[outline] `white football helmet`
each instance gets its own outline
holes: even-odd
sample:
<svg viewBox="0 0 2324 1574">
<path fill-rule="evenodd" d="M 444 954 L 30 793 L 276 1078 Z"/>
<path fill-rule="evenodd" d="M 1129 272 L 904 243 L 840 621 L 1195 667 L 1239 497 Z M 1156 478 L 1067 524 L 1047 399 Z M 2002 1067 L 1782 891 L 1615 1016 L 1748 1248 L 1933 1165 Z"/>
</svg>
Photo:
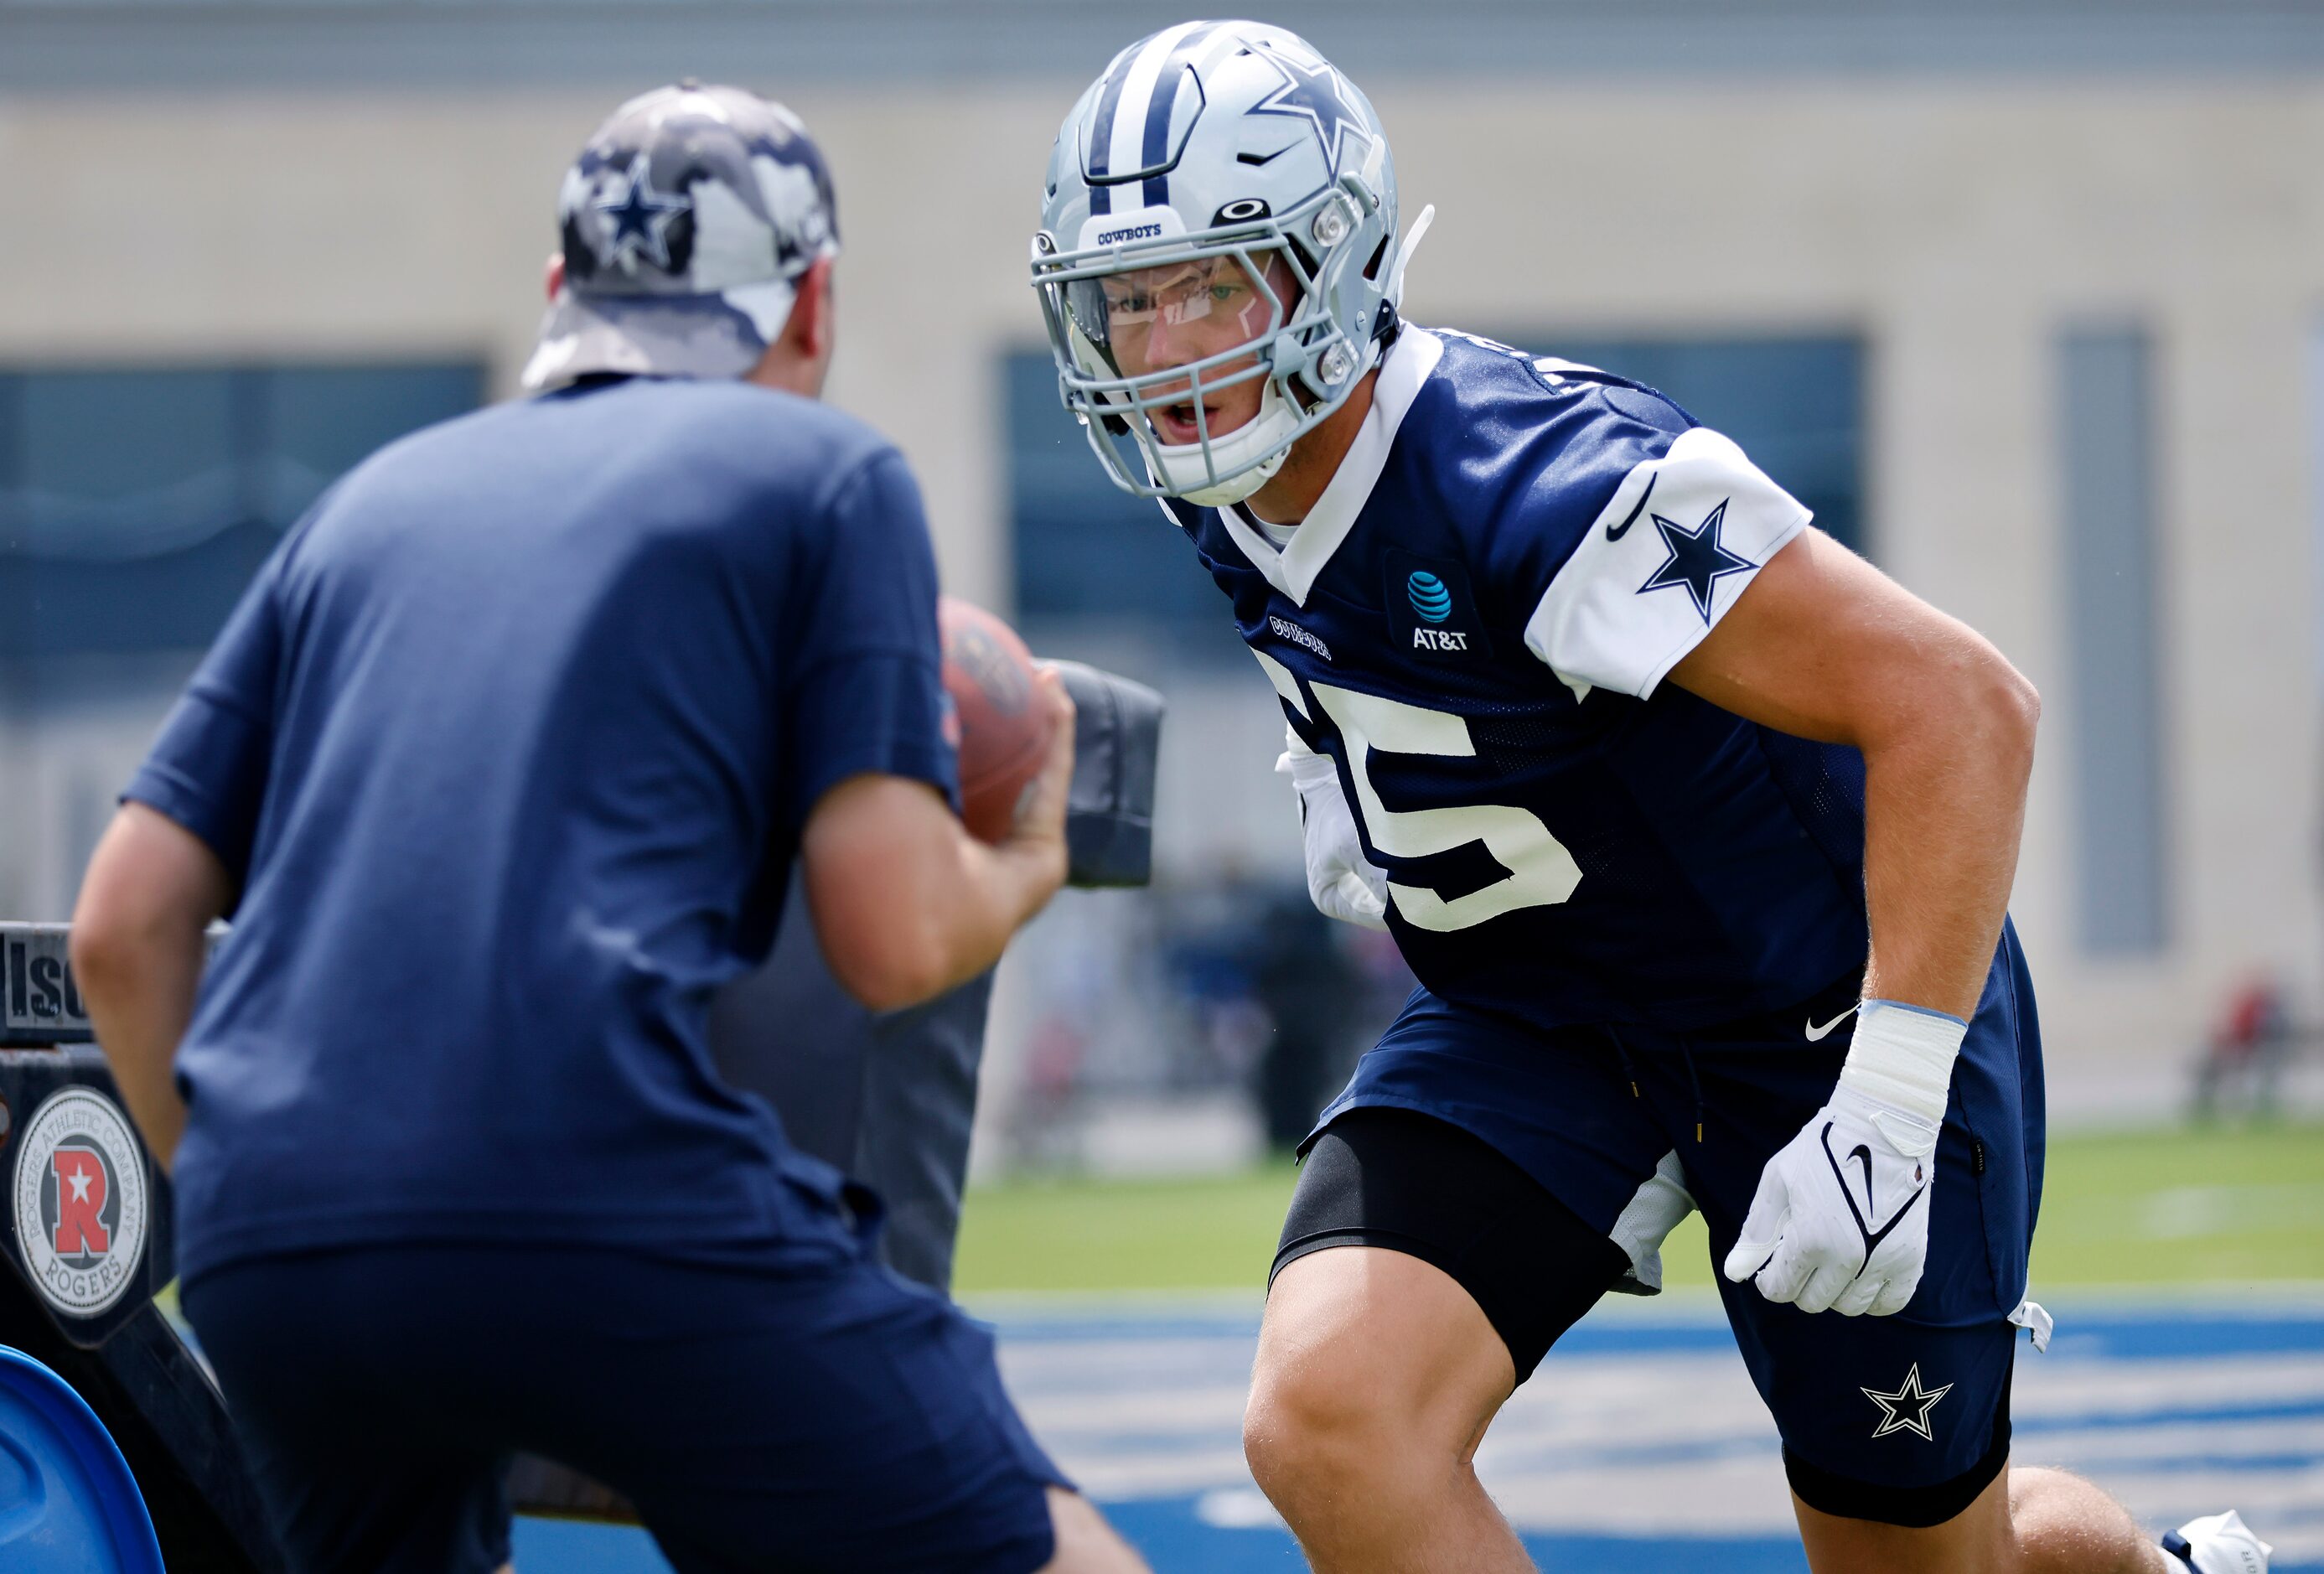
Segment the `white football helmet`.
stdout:
<svg viewBox="0 0 2324 1574">
<path fill-rule="evenodd" d="M 1429 216 L 1398 245 L 1393 161 L 1376 113 L 1363 95 L 1296 34 L 1261 23 L 1188 22 L 1160 32 L 1120 52 L 1067 115 L 1052 155 L 1031 263 L 1065 400 L 1117 484 L 1132 492 L 1218 506 L 1245 499 L 1277 471 L 1293 443 L 1340 406 L 1395 334 L 1404 262 Z M 1247 410 L 1250 385 L 1259 385 L 1258 413 L 1230 430 L 1212 430 L 1220 399 Z"/>
</svg>

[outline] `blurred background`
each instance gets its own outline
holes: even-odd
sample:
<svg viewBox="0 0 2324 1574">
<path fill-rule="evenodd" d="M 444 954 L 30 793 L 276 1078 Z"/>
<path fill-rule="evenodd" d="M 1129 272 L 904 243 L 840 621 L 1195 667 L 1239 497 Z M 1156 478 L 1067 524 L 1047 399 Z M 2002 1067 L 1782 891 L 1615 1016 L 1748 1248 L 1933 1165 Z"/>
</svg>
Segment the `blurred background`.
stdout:
<svg viewBox="0 0 2324 1574">
<path fill-rule="evenodd" d="M 1735 438 L 1840 538 L 1996 640 L 2043 692 L 2044 734 L 2015 910 L 2038 980 L 2059 1142 L 2035 1284 L 2197 1284 L 2240 1307 L 2261 1282 L 2324 1279 L 2324 829 L 2319 767 L 2324 594 L 2324 8 L 2293 0 L 1281 0 L 1264 14 L 1300 31 L 1367 88 L 1390 132 L 1406 215 L 1439 207 L 1408 280 L 1407 315 L 1648 381 Z M 970 1293 L 1257 1286 L 1290 1174 L 1269 1153 L 1294 1138 L 1409 988 L 1392 950 L 1307 912 L 1275 697 L 1159 511 L 1113 492 L 1060 408 L 1024 267 L 1042 168 L 1064 111 L 1117 49 L 1179 13 L 1058 0 L 0 0 L 0 916 L 62 918 L 96 834 L 169 700 L 274 538 L 338 471 L 397 434 L 512 393 L 539 317 L 558 177 L 591 127 L 622 97 L 690 74 L 783 98 L 809 122 L 836 174 L 844 242 L 835 400 L 893 435 L 919 471 L 948 588 L 1015 619 L 1038 651 L 1098 661 L 1170 696 L 1152 891 L 1064 896 L 1004 964 L 989 1045 L 961 1281 Z M 2267 1436 L 2273 1500 L 2324 1561 L 2324 1359 L 2310 1353 L 2253 1390 L 2313 1392 Z M 1203 1524 L 1267 1516 L 1213 1481 Z M 2182 1487 L 2209 1441 L 2161 1468 Z M 1763 1533 L 1720 1520 L 1689 1534 Z"/>
<path fill-rule="evenodd" d="M 2319 449 L 2324 417 L 2324 21 L 2312 5 L 2021 0 L 2006 5 L 1452 2 L 1277 5 L 1370 90 L 1391 131 L 1407 216 L 1433 201 L 1441 217 L 1409 276 L 1409 314 L 1649 381 L 1737 439 L 1832 532 L 1995 639 L 2045 695 L 2045 734 L 2015 911 L 2039 975 L 2061 1115 L 2156 1116 L 2184 1101 L 2192 1057 L 2252 993 L 2295 1038 L 2324 1010 L 2319 857 Z M 788 100 L 808 118 L 836 170 L 845 241 L 835 400 L 896 436 L 921 474 L 949 589 L 1014 617 L 1042 652 L 1086 657 L 1162 687 L 1174 701 L 1152 897 L 1072 898 L 1021 949 L 996 1020 L 981 1162 L 1140 1160 L 1130 1126 L 1226 1151 L 1250 1143 L 1196 1112 L 1213 1094 L 1263 1083 L 1273 1019 L 1247 943 L 1299 867 L 1270 692 L 1157 509 L 1113 492 L 1061 410 L 1022 266 L 1043 164 L 1065 108 L 1117 47 L 1170 16 L 1110 4 L 669 0 L 0 0 L 0 912 L 60 918 L 109 804 L 172 692 L 276 536 L 340 469 L 398 433 L 512 393 L 538 319 L 558 175 L 594 124 L 626 93 L 687 73 L 733 79 Z M 1320 1032 L 1343 1057 L 1397 994 L 1392 957 L 1317 939 L 1363 998 Z M 1017 1104 L 1071 1091 L 1106 1141 L 1018 1134 Z"/>
</svg>

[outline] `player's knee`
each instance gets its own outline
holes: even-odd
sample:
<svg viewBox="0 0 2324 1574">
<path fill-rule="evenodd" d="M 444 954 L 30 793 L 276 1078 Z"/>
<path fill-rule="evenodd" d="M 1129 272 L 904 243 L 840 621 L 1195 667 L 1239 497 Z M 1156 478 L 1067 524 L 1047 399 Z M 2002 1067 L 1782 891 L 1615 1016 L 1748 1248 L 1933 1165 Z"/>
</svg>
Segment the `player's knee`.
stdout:
<svg viewBox="0 0 2324 1574">
<path fill-rule="evenodd" d="M 2053 1468 L 2012 1466 L 2007 1473 L 2006 1488 L 2015 1569 L 2023 1574 L 2047 1574 L 2053 1569 L 2092 1570 L 2103 1574 L 2132 1574 L 2155 1566 L 2153 1541 L 2127 1510 L 2092 1483 L 2075 1474 Z"/>
<path fill-rule="evenodd" d="M 1384 1395 L 1357 1375 L 1321 1362 L 1307 1361 L 1288 1368 L 1257 1372 L 1244 1417 L 1242 1446 L 1255 1480 L 1277 1502 L 1294 1489 L 1337 1490 L 1359 1486 L 1369 1477 L 1394 1470 L 1399 1439 L 1410 1435 L 1397 1426 Z"/>
<path fill-rule="evenodd" d="M 2013 1464 L 2007 1468 L 2006 1490 L 2013 1516 L 2024 1510 L 2043 1511 L 2063 1498 L 2070 1498 L 2093 1488 L 2083 1477 L 2053 1467 Z"/>
</svg>

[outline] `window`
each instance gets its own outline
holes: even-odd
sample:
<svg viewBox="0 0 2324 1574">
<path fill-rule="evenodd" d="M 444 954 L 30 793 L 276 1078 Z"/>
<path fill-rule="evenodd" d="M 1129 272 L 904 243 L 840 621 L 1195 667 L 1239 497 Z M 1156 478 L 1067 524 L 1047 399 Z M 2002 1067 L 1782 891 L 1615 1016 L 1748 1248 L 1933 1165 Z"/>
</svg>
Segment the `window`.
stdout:
<svg viewBox="0 0 2324 1574">
<path fill-rule="evenodd" d="M 1862 342 L 1849 336 L 1692 338 L 1541 334 L 1509 338 L 1514 345 L 1596 367 L 1659 390 L 1695 418 L 1733 439 L 1762 470 L 1814 511 L 1816 526 L 1858 551 L 1868 550 L 1863 505 Z"/>
<path fill-rule="evenodd" d="M 380 445 L 418 427 L 474 409 L 482 400 L 483 371 L 475 365 L 60 370 L 0 373 L 0 660 L 204 648 L 275 540 L 335 476 Z"/>
<path fill-rule="evenodd" d="M 2164 725 L 2159 695 L 2149 343 L 2137 329 L 2069 330 L 2060 341 L 2061 431 L 2073 727 L 2079 933 L 2084 949 L 2095 954 L 2136 955 L 2160 951 L 2168 940 L 2165 807 L 2161 767 Z"/>
<path fill-rule="evenodd" d="M 475 409 L 484 387 L 478 364 L 0 371 L 0 795 L 13 814 L 9 836 L 0 839 L 0 918 L 61 918 L 68 915 L 90 850 L 169 704 L 280 535 L 341 471 L 410 429 Z"/>
<path fill-rule="evenodd" d="M 1061 406 L 1052 357 L 1046 352 L 1009 355 L 1003 364 L 1014 549 L 1015 616 L 1030 640 L 1046 651 L 1095 650 L 1127 672 L 1142 665 L 1118 650 L 1122 637 L 1182 657 L 1244 662 L 1227 603 L 1156 502 L 1125 493 L 1111 482 L 1081 428 Z M 1157 675 L 1147 667 L 1133 675 L 1150 680 Z"/>
</svg>

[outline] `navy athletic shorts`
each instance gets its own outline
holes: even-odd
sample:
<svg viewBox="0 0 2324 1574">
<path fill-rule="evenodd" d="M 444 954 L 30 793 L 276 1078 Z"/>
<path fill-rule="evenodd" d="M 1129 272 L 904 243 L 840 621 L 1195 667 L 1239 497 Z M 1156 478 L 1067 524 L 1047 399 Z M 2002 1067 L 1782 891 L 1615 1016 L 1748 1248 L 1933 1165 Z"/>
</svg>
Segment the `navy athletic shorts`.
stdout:
<svg viewBox="0 0 2324 1574">
<path fill-rule="evenodd" d="M 725 1259 L 661 1258 L 611 1248 L 459 1244 L 368 1247 L 238 1261 L 186 1284 L 182 1305 L 219 1377 L 255 1477 L 296 1574 L 485 1574 L 508 1560 L 510 1513 L 502 1486 L 511 1453 L 521 1450 L 567 1463 L 627 1496 L 680 1574 L 749 1570 L 1029 1574 L 1054 1555 L 1046 1488 L 1068 1484 L 1027 1432 L 1001 1386 L 991 1335 L 949 1302 L 860 1255 L 800 1263 L 780 1247 Z"/>
<path fill-rule="evenodd" d="M 1405 1250 L 1436 1264 L 1470 1289 L 1510 1348 L 1520 1382 L 1628 1260 L 1631 1290 L 1660 1284 L 1659 1241 L 1675 1219 L 1658 1210 L 1674 1175 L 1708 1222 L 1714 1274 L 1738 1237 L 1767 1159 L 1795 1135 L 1831 1093 L 1849 1045 L 1858 980 L 1847 978 L 1796 1008 L 1692 1035 L 1578 1026 L 1549 1032 L 1456 1007 L 1419 990 L 1306 1139 L 1308 1152 L 1351 1109 L 1412 1111 L 1430 1123 L 1351 1122 L 1299 1183 L 1277 1266 L 1322 1247 L 1362 1243 Z M 1938 1524 L 1967 1506 L 2007 1463 L 2007 1396 L 2043 1163 L 2042 1071 L 2034 997 L 2014 931 L 2006 929 L 1957 1065 L 1938 1153 L 1926 1270 L 1914 1297 L 1893 1317 L 1808 1314 L 1718 1276 L 1726 1312 L 1751 1376 L 1777 1422 L 1793 1490 L 1824 1513 L 1900 1524 Z M 1489 1155 L 1444 1152 L 1443 1127 L 1469 1135 L 1514 1166 L 1506 1175 Z M 1554 1294 L 1537 1281 L 1542 1258 L 1575 1265 L 1572 1294 Z"/>
</svg>

